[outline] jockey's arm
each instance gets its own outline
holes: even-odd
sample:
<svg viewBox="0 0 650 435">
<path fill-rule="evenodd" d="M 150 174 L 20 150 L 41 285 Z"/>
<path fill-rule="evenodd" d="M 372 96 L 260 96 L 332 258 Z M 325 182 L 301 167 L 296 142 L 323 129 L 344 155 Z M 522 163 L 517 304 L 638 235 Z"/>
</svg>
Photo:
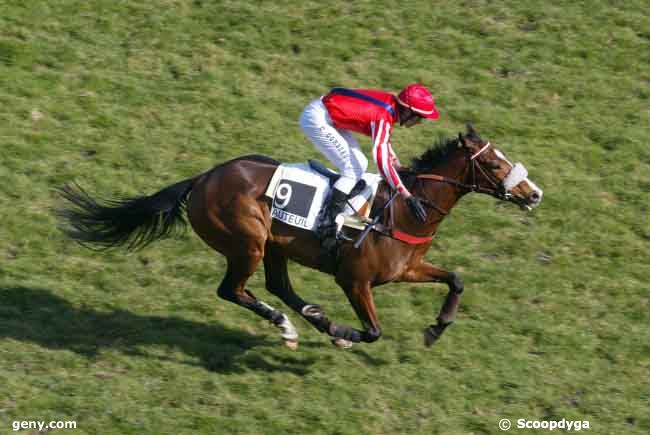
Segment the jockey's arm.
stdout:
<svg viewBox="0 0 650 435">
<path fill-rule="evenodd" d="M 391 162 L 394 168 L 399 172 L 403 167 L 399 159 L 394 151 L 393 151 L 391 143 L 389 141 L 388 145 L 391 157 Z"/>
<path fill-rule="evenodd" d="M 405 199 L 412 195 L 407 190 L 397 172 L 396 166 L 399 169 L 401 166 L 397 157 L 393 151 L 389 141 L 390 135 L 391 125 L 383 120 L 380 120 L 372 124 L 373 156 L 380 174 L 389 185 L 400 193 Z"/>
</svg>

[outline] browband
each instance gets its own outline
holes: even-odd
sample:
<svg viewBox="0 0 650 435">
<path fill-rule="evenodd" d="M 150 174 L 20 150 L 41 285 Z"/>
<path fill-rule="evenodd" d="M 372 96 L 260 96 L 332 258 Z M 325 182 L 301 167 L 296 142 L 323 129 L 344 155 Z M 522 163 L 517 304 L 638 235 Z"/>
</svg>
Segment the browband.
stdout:
<svg viewBox="0 0 650 435">
<path fill-rule="evenodd" d="M 471 156 L 470 160 L 473 160 L 480 155 L 491 145 L 490 142 L 487 142 L 482 148 L 473 155 Z"/>
</svg>

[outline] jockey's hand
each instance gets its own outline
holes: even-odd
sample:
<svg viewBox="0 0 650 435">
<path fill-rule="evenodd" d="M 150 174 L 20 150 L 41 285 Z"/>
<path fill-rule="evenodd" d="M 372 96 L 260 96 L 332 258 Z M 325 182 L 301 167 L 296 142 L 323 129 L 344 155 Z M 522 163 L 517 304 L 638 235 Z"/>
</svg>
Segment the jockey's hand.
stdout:
<svg viewBox="0 0 650 435">
<path fill-rule="evenodd" d="M 401 163 L 397 157 L 398 156 L 392 156 L 391 161 L 391 163 L 396 170 L 399 171 L 404 169 L 404 168 L 401 164 Z"/>
<path fill-rule="evenodd" d="M 406 198 L 407 205 L 412 212 L 418 220 L 419 222 L 423 223 L 427 220 L 427 215 L 425 210 L 421 202 L 417 197 L 411 195 Z"/>
</svg>

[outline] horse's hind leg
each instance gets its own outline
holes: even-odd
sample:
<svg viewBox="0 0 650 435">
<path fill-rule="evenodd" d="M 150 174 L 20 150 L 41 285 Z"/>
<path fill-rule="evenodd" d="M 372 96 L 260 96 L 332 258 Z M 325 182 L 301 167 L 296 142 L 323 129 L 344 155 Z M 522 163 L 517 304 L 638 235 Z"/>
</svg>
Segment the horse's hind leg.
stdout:
<svg viewBox="0 0 650 435">
<path fill-rule="evenodd" d="M 303 300 L 300 296 L 295 293 L 291 284 L 288 272 L 288 263 L 287 258 L 268 249 L 267 254 L 264 258 L 266 285 L 267 290 L 282 300 L 285 304 L 305 318 L 309 322 L 317 329 L 321 332 L 329 332 L 330 322 L 324 314 L 322 310 L 318 305 L 310 304 Z M 285 339 L 286 344 L 294 350 L 297 346 L 297 341 L 294 341 Z"/>
<path fill-rule="evenodd" d="M 289 320 L 286 315 L 260 300 L 257 299 L 250 291 L 245 288 L 245 284 L 248 279 L 254 272 L 263 254 L 258 255 L 240 256 L 237 257 L 233 256 L 227 257 L 227 272 L 217 291 L 218 296 L 224 299 L 237 304 L 252 311 L 263 318 L 270 321 L 274 325 L 282 330 L 282 337 L 287 341 L 293 341 L 297 343 L 298 336 L 296 330 Z"/>
<path fill-rule="evenodd" d="M 254 272 L 265 254 L 265 247 L 271 224 L 271 219 L 267 205 L 261 198 L 268 182 L 275 169 L 275 164 L 261 163 L 257 160 L 240 159 L 226 163 L 198 178 L 189 197 L 187 211 L 190 223 L 195 231 L 209 246 L 227 258 L 227 271 L 217 291 L 218 296 L 248 309 L 282 329 L 283 337 L 298 339 L 295 330 L 284 314 L 258 299 L 244 287 L 247 281 Z"/>
</svg>

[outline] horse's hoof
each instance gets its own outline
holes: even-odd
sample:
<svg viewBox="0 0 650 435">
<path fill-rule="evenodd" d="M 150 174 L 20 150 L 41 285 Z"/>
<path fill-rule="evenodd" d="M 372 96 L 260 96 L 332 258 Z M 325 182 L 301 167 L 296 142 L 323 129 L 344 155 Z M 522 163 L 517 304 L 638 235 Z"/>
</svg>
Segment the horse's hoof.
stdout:
<svg viewBox="0 0 650 435">
<path fill-rule="evenodd" d="M 295 351 L 298 347 L 298 341 L 296 340 L 284 340 L 284 344 L 290 349 Z"/>
<path fill-rule="evenodd" d="M 334 345 L 340 348 L 344 349 L 348 349 L 352 347 L 353 343 L 353 342 L 340 338 L 335 338 L 331 340 Z"/>
<path fill-rule="evenodd" d="M 440 334 L 436 333 L 436 331 L 431 328 L 426 328 L 424 331 L 424 343 L 426 347 L 430 347 L 440 338 Z"/>
</svg>

